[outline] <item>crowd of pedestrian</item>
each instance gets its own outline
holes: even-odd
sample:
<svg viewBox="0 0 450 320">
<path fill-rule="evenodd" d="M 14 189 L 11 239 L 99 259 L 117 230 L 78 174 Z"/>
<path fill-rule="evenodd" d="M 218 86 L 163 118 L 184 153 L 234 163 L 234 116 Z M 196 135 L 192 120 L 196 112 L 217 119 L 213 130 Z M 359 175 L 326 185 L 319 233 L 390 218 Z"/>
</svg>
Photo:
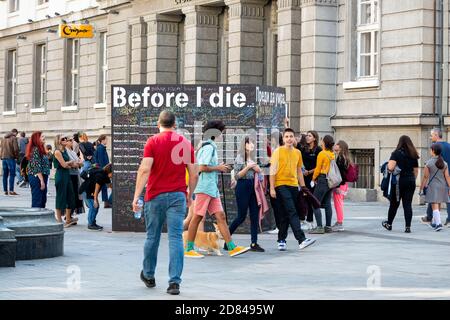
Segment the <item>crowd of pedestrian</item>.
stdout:
<svg viewBox="0 0 450 320">
<path fill-rule="evenodd" d="M 88 207 L 88 230 L 101 230 L 104 228 L 97 224 L 96 219 L 100 205 L 97 196 L 101 193 L 105 208 L 112 208 L 112 193 L 108 194 L 108 188 L 111 188 L 112 170 L 107 151 L 107 135 L 102 135 L 93 143 L 89 142 L 87 134 L 83 132 L 71 135 L 57 134 L 53 145 L 47 144 L 45 135 L 40 131 L 33 132 L 29 139 L 24 131 L 19 133 L 17 129 L 13 129 L 3 137 L 1 145 L 1 154 L 3 173 L 3 186 L 4 194 L 8 196 L 20 196 L 15 190 L 16 185 L 22 188 L 31 188 L 31 207 L 38 208 L 47 208 L 48 184 L 53 170 L 56 193 L 55 207 L 55 217 L 59 222 L 63 222 L 65 228 L 77 225 L 78 215 L 85 212 L 84 204 Z"/>
<path fill-rule="evenodd" d="M 204 258 L 195 245 L 196 234 L 203 229 L 206 212 L 215 217 L 219 231 L 225 241 L 224 248 L 233 257 L 252 251 L 265 252 L 258 242 L 258 233 L 261 229 L 261 219 L 268 212 L 270 199 L 278 236 L 276 248 L 281 251 L 287 251 L 286 238 L 290 227 L 301 251 L 317 241 L 304 233 L 317 235 L 327 233 L 344 231 L 344 200 L 349 188 L 348 184 L 358 180 L 358 168 L 351 158 L 348 144 L 341 139 L 336 143 L 331 135 L 320 136 L 314 129 L 298 136 L 293 129 L 287 127 L 268 144 L 267 153 L 270 159 L 268 176 L 263 173 L 263 166 L 256 155 L 256 143 L 251 136 L 244 136 L 233 165 L 219 163 L 216 140 L 224 133 L 225 125 L 221 120 L 209 120 L 203 129 L 205 133 L 211 133 L 196 148 L 182 135 L 177 134 L 175 114 L 165 110 L 159 115 L 158 126 L 160 133 L 149 138 L 145 146 L 142 162 L 138 171 L 132 210 L 136 212 L 143 210 L 147 231 L 141 280 L 149 287 L 154 287 L 157 255 L 163 224 L 167 221 L 170 261 L 168 294 L 178 294 L 184 258 Z M 77 216 L 87 209 L 88 230 L 103 230 L 96 220 L 100 205 L 98 197 L 101 193 L 105 209 L 112 206 L 112 194 L 108 196 L 108 187 L 111 187 L 112 168 L 107 151 L 108 138 L 101 134 L 93 144 L 85 132 L 69 135 L 56 135 L 53 147 L 47 143 L 45 135 L 40 131 L 33 132 L 30 138 L 14 129 L 3 137 L 1 145 L 1 154 L 3 173 L 3 188 L 5 196 L 19 196 L 14 190 L 16 175 L 19 187 L 31 187 L 32 207 L 43 208 L 47 207 L 48 183 L 54 169 L 56 219 L 67 228 L 77 224 Z M 383 176 L 381 188 L 389 201 L 388 217 L 381 225 L 391 232 L 398 208 L 402 202 L 405 219 L 405 233 L 411 233 L 412 203 L 419 171 L 419 154 L 409 136 L 400 136 L 397 146 L 381 169 Z M 434 128 L 431 132 L 430 158 L 425 164 L 419 189 L 427 205 L 427 215 L 419 219 L 437 231 L 450 224 L 450 176 L 447 168 L 450 158 L 450 144 L 442 140 L 442 130 Z M 218 185 L 220 173 L 230 173 L 237 207 L 237 215 L 229 225 L 222 203 Z M 231 236 L 246 219 L 248 213 L 250 217 L 250 246 L 238 246 Z M 448 216 L 445 222 L 441 223 L 440 212 L 442 202 L 446 203 Z M 187 229 L 186 245 L 183 245 L 182 232 Z M 144 207 L 139 203 L 145 187 Z M 326 213 L 324 224 L 321 208 Z"/>
</svg>

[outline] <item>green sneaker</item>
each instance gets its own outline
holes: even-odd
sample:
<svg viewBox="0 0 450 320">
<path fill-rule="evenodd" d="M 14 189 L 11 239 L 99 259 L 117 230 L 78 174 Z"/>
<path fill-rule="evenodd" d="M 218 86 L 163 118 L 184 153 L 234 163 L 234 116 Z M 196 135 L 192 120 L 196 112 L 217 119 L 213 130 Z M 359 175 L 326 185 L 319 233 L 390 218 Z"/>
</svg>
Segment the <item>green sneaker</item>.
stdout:
<svg viewBox="0 0 450 320">
<path fill-rule="evenodd" d="M 309 230 L 309 234 L 324 234 L 325 232 L 324 228 L 322 227 L 317 227 L 315 228 L 310 231 Z"/>
</svg>

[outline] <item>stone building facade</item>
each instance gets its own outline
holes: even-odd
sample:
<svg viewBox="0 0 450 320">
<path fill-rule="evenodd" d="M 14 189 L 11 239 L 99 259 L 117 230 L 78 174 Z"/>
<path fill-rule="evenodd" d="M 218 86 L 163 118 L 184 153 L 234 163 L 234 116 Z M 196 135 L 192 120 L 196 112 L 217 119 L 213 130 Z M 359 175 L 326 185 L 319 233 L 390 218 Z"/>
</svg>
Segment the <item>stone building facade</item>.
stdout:
<svg viewBox="0 0 450 320">
<path fill-rule="evenodd" d="M 321 134 L 330 133 L 348 142 L 356 160 L 361 166 L 361 179 L 356 187 L 363 189 L 377 189 L 379 182 L 378 168 L 388 157 L 402 133 L 410 136 L 424 159 L 428 159 L 429 129 L 440 125 L 446 133 L 450 121 L 448 105 L 449 89 L 448 83 L 449 1 L 419 0 L 400 1 L 380 0 L 118 0 L 78 1 L 36 0 L 36 7 L 27 9 L 32 21 L 6 13 L 17 0 L 0 1 L 0 12 L 5 12 L 5 22 L 0 27 L 0 124 L 2 133 L 15 127 L 25 131 L 43 130 L 49 137 L 59 132 L 86 131 L 92 136 L 110 132 L 110 85 L 128 83 L 168 84 L 173 83 L 193 84 L 200 83 L 267 84 L 286 88 L 292 128 L 303 131 L 315 129 Z M 94 39 L 62 40 L 53 32 L 62 20 L 93 24 L 95 31 Z M 60 6 L 58 15 L 45 16 L 56 5 Z M 376 197 L 376 193 L 364 192 L 363 197 Z"/>
</svg>

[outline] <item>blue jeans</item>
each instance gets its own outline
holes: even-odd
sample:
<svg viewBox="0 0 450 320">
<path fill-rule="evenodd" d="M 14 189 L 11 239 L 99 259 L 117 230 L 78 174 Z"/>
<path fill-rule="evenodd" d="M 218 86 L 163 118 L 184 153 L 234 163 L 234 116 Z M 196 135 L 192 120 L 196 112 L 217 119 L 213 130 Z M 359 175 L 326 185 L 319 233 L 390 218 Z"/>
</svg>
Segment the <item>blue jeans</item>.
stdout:
<svg viewBox="0 0 450 320">
<path fill-rule="evenodd" d="M 317 179 L 317 183 L 314 192 L 314 196 L 320 201 L 322 206 L 325 208 L 326 226 L 331 227 L 332 217 L 332 210 L 331 203 L 332 189 L 329 189 L 327 180 L 325 174 L 320 174 Z M 322 215 L 321 210 L 321 208 L 314 209 L 314 215 L 316 219 L 317 227 L 323 227 L 322 220 Z"/>
<path fill-rule="evenodd" d="M 236 229 L 245 221 L 248 212 L 250 209 L 251 236 L 251 243 L 257 243 L 257 239 L 259 220 L 259 207 L 258 205 L 254 187 L 254 179 L 238 179 L 235 191 L 238 213 L 236 218 L 234 219 L 229 228 L 230 234 L 233 234 Z"/>
<path fill-rule="evenodd" d="M 14 191 L 14 181 L 16 173 L 16 163 L 15 159 L 3 159 L 2 161 L 3 173 L 3 188 L 4 192 L 8 192 L 8 176 L 9 178 L 9 191 L 12 192 Z"/>
<path fill-rule="evenodd" d="M 167 217 L 167 223 L 169 243 L 169 283 L 181 283 L 181 277 L 184 261 L 184 252 L 182 235 L 183 231 L 183 222 L 186 211 L 186 197 L 184 193 L 180 192 L 169 192 L 160 194 L 150 201 L 144 203 L 144 210 L 147 235 L 144 247 L 143 274 L 147 279 L 154 278 L 157 261 L 157 257 L 161 234 L 163 225 Z"/>
<path fill-rule="evenodd" d="M 105 185 L 107 184 L 103 185 L 101 189 L 102 197 L 102 201 L 105 202 L 109 200 L 108 196 L 107 185 Z"/>
<path fill-rule="evenodd" d="M 17 164 L 16 167 L 16 174 L 18 183 L 22 182 L 23 180 L 24 182 L 24 177 L 22 176 L 20 170 L 21 172 L 20 165 Z"/>
<path fill-rule="evenodd" d="M 84 192 L 82 196 L 86 204 L 89 209 L 88 214 L 88 225 L 95 225 L 96 223 L 96 217 L 98 213 L 100 206 L 97 208 L 94 207 L 94 199 L 92 198 L 87 198 L 87 196 L 85 192 Z"/>
<path fill-rule="evenodd" d="M 427 209 L 427 219 L 430 221 L 432 221 L 433 215 L 433 211 L 431 205 L 432 204 L 428 204 Z M 447 203 L 447 218 L 446 220 L 450 222 L 450 203 Z"/>
<path fill-rule="evenodd" d="M 31 189 L 32 197 L 32 203 L 31 207 L 34 208 L 44 208 L 46 207 L 47 197 L 47 191 L 48 177 L 47 175 L 43 175 L 44 180 L 45 184 L 45 189 L 41 191 L 41 186 L 40 179 L 37 177 L 33 175 L 29 175 L 29 181 Z"/>
</svg>

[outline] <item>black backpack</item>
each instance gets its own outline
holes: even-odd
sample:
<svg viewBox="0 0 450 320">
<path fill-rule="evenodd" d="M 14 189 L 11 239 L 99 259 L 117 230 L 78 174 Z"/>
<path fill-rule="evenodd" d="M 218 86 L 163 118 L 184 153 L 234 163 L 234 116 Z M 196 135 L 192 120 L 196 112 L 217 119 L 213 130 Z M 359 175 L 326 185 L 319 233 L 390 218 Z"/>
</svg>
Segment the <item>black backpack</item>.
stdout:
<svg viewBox="0 0 450 320">
<path fill-rule="evenodd" d="M 95 178 L 96 174 L 103 172 L 103 169 L 97 167 L 93 165 L 93 166 L 88 169 L 89 170 L 83 171 L 81 172 L 80 177 L 84 180 L 80 186 L 78 192 L 80 194 L 89 190 L 92 190 L 93 186 L 96 182 L 95 183 Z"/>
<path fill-rule="evenodd" d="M 103 170 L 102 168 L 97 165 L 94 164 L 87 170 L 82 171 L 80 175 L 80 177 L 84 180 L 88 180 L 92 177 L 93 177 L 98 173 L 102 172 Z"/>
</svg>

